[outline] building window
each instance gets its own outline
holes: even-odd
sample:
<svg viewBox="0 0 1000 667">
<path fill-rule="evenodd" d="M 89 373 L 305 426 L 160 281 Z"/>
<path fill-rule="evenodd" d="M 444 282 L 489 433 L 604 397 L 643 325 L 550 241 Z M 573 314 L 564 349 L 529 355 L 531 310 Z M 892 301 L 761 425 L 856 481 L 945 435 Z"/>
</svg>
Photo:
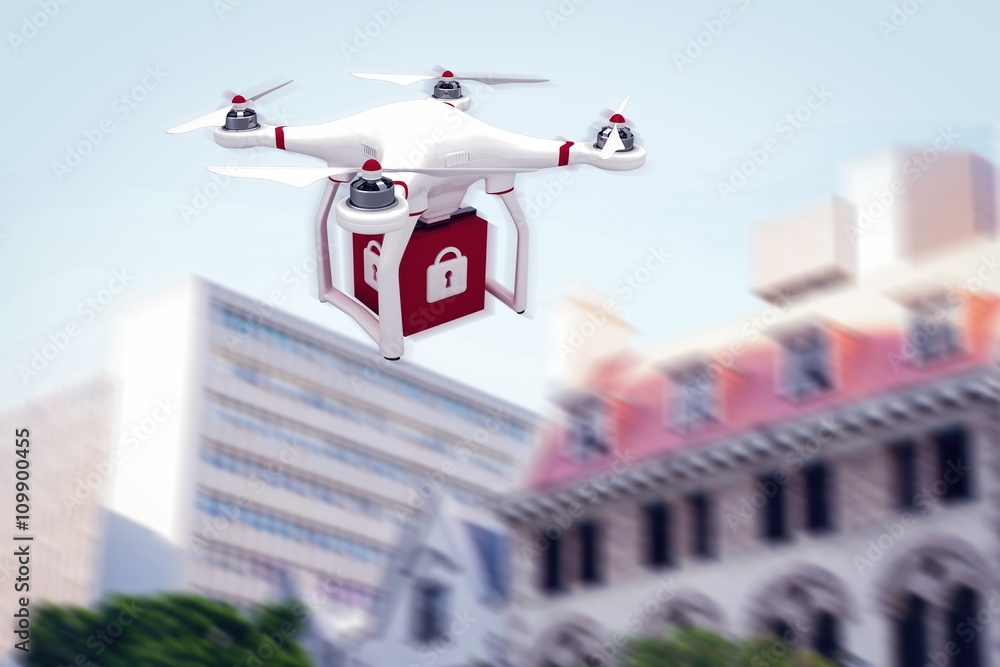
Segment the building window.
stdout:
<svg viewBox="0 0 1000 667">
<path fill-rule="evenodd" d="M 817 624 L 817 628 L 813 640 L 813 649 L 819 655 L 832 661 L 836 661 L 840 657 L 841 649 L 839 643 L 839 625 L 838 620 L 834 615 L 827 611 L 822 611 L 818 613 Z"/>
<path fill-rule="evenodd" d="M 439 640 L 445 632 L 448 614 L 449 596 L 448 589 L 440 584 L 432 582 L 424 582 L 417 585 L 416 589 L 415 630 L 415 637 L 418 642 L 427 643 Z"/>
<path fill-rule="evenodd" d="M 686 432 L 716 423 L 719 419 L 717 381 L 712 376 L 709 364 L 699 363 L 673 375 L 672 379 L 675 387 L 675 394 L 673 400 L 673 425 L 678 431 Z"/>
<path fill-rule="evenodd" d="M 915 595 L 911 595 L 908 600 L 902 617 L 896 621 L 896 650 L 898 667 L 925 667 L 927 660 L 927 630 L 926 626 L 927 604 L 923 599 Z"/>
<path fill-rule="evenodd" d="M 600 545 L 600 526 L 594 521 L 583 521 L 579 527 L 581 562 L 581 581 L 590 584 L 600 583 L 602 579 Z"/>
<path fill-rule="evenodd" d="M 610 451 L 608 440 L 608 421 L 609 411 L 606 402 L 598 397 L 593 397 L 575 406 L 568 412 L 568 430 L 569 450 L 572 457 L 579 461 L 606 454 Z"/>
<path fill-rule="evenodd" d="M 967 432 L 963 427 L 957 426 L 935 433 L 934 438 L 938 453 L 938 479 L 945 484 L 945 490 L 943 496 L 943 500 L 957 500 L 971 498 L 971 483 L 970 476 L 972 471 Z"/>
<path fill-rule="evenodd" d="M 714 546 L 712 536 L 713 524 L 711 515 L 712 505 L 710 498 L 704 493 L 697 493 L 688 497 L 688 502 L 691 514 L 692 540 L 692 552 L 696 557 L 709 558 L 714 557 Z"/>
<path fill-rule="evenodd" d="M 670 508 L 666 503 L 658 502 L 646 506 L 644 510 L 646 530 L 646 561 L 649 566 L 660 567 L 673 565 L 673 558 L 671 538 L 671 517 Z"/>
<path fill-rule="evenodd" d="M 809 466 L 804 469 L 804 474 L 806 486 L 807 508 L 807 528 L 812 532 L 823 532 L 831 530 L 833 526 L 830 509 L 831 473 L 830 468 L 826 463 L 820 462 Z"/>
<path fill-rule="evenodd" d="M 763 490 L 766 500 L 765 510 L 762 514 L 762 536 L 767 540 L 777 542 L 788 538 L 785 517 L 785 497 L 784 486 L 776 482 L 777 472 L 758 477 L 758 487 Z"/>
<path fill-rule="evenodd" d="M 962 586 L 953 593 L 951 606 L 949 610 L 949 644 L 959 647 L 957 655 L 953 653 L 952 667 L 983 667 L 983 649 L 987 643 L 983 641 L 982 632 L 972 632 L 981 626 L 970 624 L 971 620 L 979 618 L 979 614 L 983 609 L 977 598 L 977 593 L 970 588 Z"/>
<path fill-rule="evenodd" d="M 911 348 L 913 361 L 918 364 L 925 364 L 947 358 L 958 352 L 960 347 L 955 307 L 944 297 L 919 302 L 911 308 L 908 338 L 907 342 Z"/>
<path fill-rule="evenodd" d="M 818 328 L 810 328 L 784 338 L 781 343 L 784 350 L 784 366 L 783 370 L 784 394 L 791 399 L 798 400 L 825 392 L 832 387 L 831 357 L 828 336 Z"/>
<path fill-rule="evenodd" d="M 917 493 L 916 447 L 913 441 L 906 440 L 892 444 L 890 448 L 894 471 L 894 493 L 896 508 L 903 510 L 914 509 Z"/>
<path fill-rule="evenodd" d="M 549 594 L 554 594 L 564 590 L 563 575 L 561 564 L 561 536 L 558 536 L 554 539 L 549 539 L 542 563 L 543 567 L 542 571 L 541 586 L 543 591 Z"/>
</svg>

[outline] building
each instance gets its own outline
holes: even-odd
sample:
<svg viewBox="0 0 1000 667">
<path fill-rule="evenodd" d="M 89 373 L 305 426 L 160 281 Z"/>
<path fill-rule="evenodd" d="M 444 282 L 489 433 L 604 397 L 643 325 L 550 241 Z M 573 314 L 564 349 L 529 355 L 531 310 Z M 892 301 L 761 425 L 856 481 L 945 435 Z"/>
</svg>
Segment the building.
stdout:
<svg viewBox="0 0 1000 667">
<path fill-rule="evenodd" d="M 355 649 L 353 667 L 409 666 L 434 664 L 443 667 L 469 667 L 475 665 L 507 666 L 506 620 L 508 584 L 508 546 L 504 527 L 491 513 L 461 505 L 447 497 L 441 497 L 407 532 L 391 568 L 387 571 L 386 590 L 390 591 L 377 610 L 377 622 Z"/>
<path fill-rule="evenodd" d="M 1000 665 L 1000 370 L 1000 270 L 992 166 L 974 154 L 934 151 L 892 153 L 864 163 L 847 183 L 847 195 L 772 222 L 758 234 L 753 289 L 763 299 L 760 311 L 718 330 L 650 350 L 603 344 L 586 366 L 563 378 L 554 392 L 558 405 L 525 489 L 503 504 L 513 537 L 513 618 L 510 638 L 524 667 L 573 667 L 579 664 L 614 664 L 629 636 L 659 635 L 673 626 L 698 625 L 733 637 L 774 634 L 773 655 L 758 656 L 762 665 L 793 648 L 807 648 L 845 663 L 888 667 Z M 580 306 L 579 322 L 592 314 Z"/>
<path fill-rule="evenodd" d="M 517 482 L 533 449 L 536 419 L 526 411 L 407 363 L 392 363 L 334 333 L 204 281 L 195 279 L 124 315 L 115 349 L 122 390 L 121 428 L 140 442 L 116 472 L 106 563 L 105 589 L 137 591 L 187 587 L 209 596 L 247 605 L 271 598 L 284 572 L 292 573 L 304 591 L 326 611 L 366 622 L 385 595 L 384 578 L 405 528 L 441 492 L 470 507 L 487 506 Z"/>
<path fill-rule="evenodd" d="M 43 602 L 88 606 L 99 593 L 99 568 L 105 519 L 103 503 L 110 489 L 117 400 L 116 383 L 104 374 L 90 374 L 42 390 L 0 410 L 0 427 L 10 440 L 0 455 L 0 462 L 5 472 L 3 510 L 13 523 L 16 516 L 25 514 L 17 508 L 23 500 L 17 493 L 27 493 L 27 528 L 21 532 L 12 524 L 10 537 L 31 536 L 31 541 L 13 542 L 0 556 L 0 586 L 9 593 L 0 604 L 0 611 L 14 630 L 14 614 L 19 611 L 22 596 L 29 599 L 29 613 L 34 613 Z M 12 641 L 0 654 L 0 665 L 14 664 L 14 657 L 23 655 L 12 646 L 23 639 L 11 634 Z M 25 465 L 15 446 L 26 428 L 29 447 Z M 15 551 L 22 546 L 29 547 L 29 572 L 25 575 Z M 18 490 L 14 473 L 28 473 L 27 490 Z"/>
<path fill-rule="evenodd" d="M 104 523 L 103 502 L 109 492 L 113 463 L 117 394 L 115 382 L 104 374 L 93 374 L 60 383 L 24 399 L 0 412 L 0 422 L 9 440 L 0 457 L 5 473 L 3 506 L 12 522 L 16 512 L 16 467 L 15 431 L 29 430 L 27 497 L 28 512 L 27 529 L 15 533 L 31 536 L 30 591 L 26 591 L 33 605 L 45 601 L 61 604 L 89 605 L 99 592 L 98 573 Z M 13 593 L 18 564 L 12 547 L 0 556 L 0 585 Z M 11 615 L 18 596 L 10 595 L 4 599 L 11 605 Z"/>
</svg>

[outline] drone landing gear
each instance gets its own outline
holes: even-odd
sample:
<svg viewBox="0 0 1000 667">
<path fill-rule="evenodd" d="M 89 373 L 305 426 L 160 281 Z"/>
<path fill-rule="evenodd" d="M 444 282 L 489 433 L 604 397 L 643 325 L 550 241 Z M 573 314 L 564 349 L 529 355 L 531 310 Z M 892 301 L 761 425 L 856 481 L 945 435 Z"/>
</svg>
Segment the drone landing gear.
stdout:
<svg viewBox="0 0 1000 667">
<path fill-rule="evenodd" d="M 526 218 L 512 187 L 504 191 L 490 193 L 501 198 L 511 217 L 516 231 L 515 252 L 515 271 L 513 291 L 509 290 L 491 277 L 487 278 L 487 292 L 491 294 L 504 304 L 519 314 L 523 314 L 526 308 L 527 294 L 528 254 L 528 227 Z"/>
<path fill-rule="evenodd" d="M 401 358 L 403 351 L 403 328 L 399 298 L 398 269 L 402 256 L 416 223 L 415 219 L 404 228 L 386 233 L 382 246 L 380 280 L 383 287 L 378 294 L 380 317 L 375 315 L 351 296 L 335 287 L 333 281 L 329 239 L 329 217 L 340 183 L 330 180 L 327 184 L 316 220 L 316 246 L 318 265 L 317 277 L 319 298 L 351 316 L 379 346 L 379 351 L 386 360 L 395 361 Z"/>
</svg>

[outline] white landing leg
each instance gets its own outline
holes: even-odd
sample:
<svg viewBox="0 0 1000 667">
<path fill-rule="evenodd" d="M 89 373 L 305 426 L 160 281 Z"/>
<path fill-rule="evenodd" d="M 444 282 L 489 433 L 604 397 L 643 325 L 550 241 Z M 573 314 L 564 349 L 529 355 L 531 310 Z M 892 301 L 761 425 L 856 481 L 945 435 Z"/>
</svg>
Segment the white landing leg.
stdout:
<svg viewBox="0 0 1000 667">
<path fill-rule="evenodd" d="M 487 277 L 487 291 L 520 315 L 525 312 L 527 299 L 528 255 L 529 244 L 527 221 L 513 188 L 505 192 L 495 194 L 500 197 L 508 211 L 514 224 L 516 233 L 515 260 L 515 270 L 513 291 L 509 290 L 492 278 Z"/>
</svg>

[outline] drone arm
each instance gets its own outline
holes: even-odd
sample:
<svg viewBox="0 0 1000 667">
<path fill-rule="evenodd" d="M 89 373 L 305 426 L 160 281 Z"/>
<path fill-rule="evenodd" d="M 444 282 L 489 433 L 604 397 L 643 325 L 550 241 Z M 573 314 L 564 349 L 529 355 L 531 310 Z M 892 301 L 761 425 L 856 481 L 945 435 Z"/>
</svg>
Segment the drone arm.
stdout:
<svg viewBox="0 0 1000 667">
<path fill-rule="evenodd" d="M 354 134 L 347 132 L 341 127 L 335 127 L 336 122 L 310 126 L 272 126 L 261 124 L 258 129 L 241 131 L 231 131 L 220 128 L 215 129 L 214 137 L 217 144 L 224 147 L 240 149 L 258 147 L 274 148 L 293 153 L 311 156 L 327 161 L 333 160 L 333 164 L 361 164 L 368 156 L 361 141 Z"/>
<path fill-rule="evenodd" d="M 626 152 L 616 152 L 609 158 L 602 158 L 600 149 L 596 148 L 592 142 L 584 141 L 576 143 L 566 142 L 571 144 L 568 150 L 568 159 L 567 164 L 585 164 L 612 171 L 627 171 L 637 169 L 645 163 L 646 152 L 643 147 L 637 146 Z"/>
<path fill-rule="evenodd" d="M 214 132 L 214 139 L 217 144 L 226 148 L 239 148 L 268 147 L 275 148 L 280 143 L 277 136 L 280 132 L 278 127 L 261 124 L 257 130 L 232 131 L 217 127 Z"/>
</svg>

